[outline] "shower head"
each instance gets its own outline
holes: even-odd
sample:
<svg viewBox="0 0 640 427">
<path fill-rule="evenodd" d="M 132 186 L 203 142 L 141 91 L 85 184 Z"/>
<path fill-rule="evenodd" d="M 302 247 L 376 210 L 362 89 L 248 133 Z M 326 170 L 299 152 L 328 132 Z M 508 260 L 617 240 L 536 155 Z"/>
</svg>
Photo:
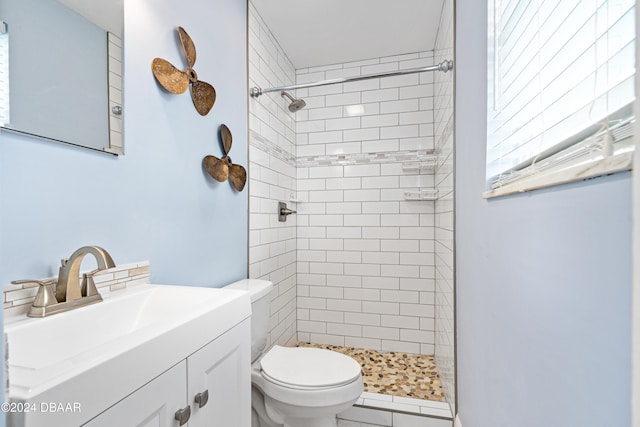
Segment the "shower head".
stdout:
<svg viewBox="0 0 640 427">
<path fill-rule="evenodd" d="M 296 99 L 294 98 L 286 92 L 282 90 L 281 95 L 282 97 L 286 97 L 285 96 L 291 100 L 291 102 L 288 108 L 290 112 L 296 112 L 306 106 L 306 102 L 302 99 Z"/>
</svg>

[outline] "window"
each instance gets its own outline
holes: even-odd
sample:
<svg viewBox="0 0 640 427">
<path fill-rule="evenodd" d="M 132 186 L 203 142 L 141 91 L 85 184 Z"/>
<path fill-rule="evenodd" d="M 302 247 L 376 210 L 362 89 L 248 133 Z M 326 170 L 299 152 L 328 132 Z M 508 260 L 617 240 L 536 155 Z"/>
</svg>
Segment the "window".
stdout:
<svg viewBox="0 0 640 427">
<path fill-rule="evenodd" d="M 487 179 L 491 190 L 484 195 L 488 197 L 574 180 L 572 176 L 588 177 L 630 169 L 633 146 L 632 135 L 635 62 L 635 0 L 489 0 Z M 588 167 L 592 171 L 590 176 L 580 175 L 579 171 Z"/>
</svg>

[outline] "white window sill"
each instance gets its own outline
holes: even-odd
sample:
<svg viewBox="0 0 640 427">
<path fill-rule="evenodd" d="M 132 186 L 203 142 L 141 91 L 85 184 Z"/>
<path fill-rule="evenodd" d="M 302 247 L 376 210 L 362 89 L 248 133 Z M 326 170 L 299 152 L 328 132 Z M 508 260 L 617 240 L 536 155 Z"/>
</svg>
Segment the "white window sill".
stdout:
<svg viewBox="0 0 640 427">
<path fill-rule="evenodd" d="M 560 166 L 556 168 L 523 178 L 500 187 L 484 192 L 481 196 L 486 199 L 505 196 L 563 184 L 578 181 L 589 179 L 604 175 L 631 170 L 633 166 L 633 151 L 628 151 L 609 157 L 589 160 L 580 162 L 577 164 Z"/>
</svg>

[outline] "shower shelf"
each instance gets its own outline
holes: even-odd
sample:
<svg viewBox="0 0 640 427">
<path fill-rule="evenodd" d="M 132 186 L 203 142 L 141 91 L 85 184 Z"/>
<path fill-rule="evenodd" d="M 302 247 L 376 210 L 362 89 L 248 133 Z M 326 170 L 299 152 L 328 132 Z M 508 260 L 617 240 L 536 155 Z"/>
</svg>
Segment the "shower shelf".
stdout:
<svg viewBox="0 0 640 427">
<path fill-rule="evenodd" d="M 404 196 L 405 200 L 410 201 L 430 201 L 437 200 L 438 196 L 438 190 L 434 188 L 427 189 L 420 189 L 417 191 L 405 191 Z"/>
<path fill-rule="evenodd" d="M 292 203 L 302 203 L 303 201 L 303 200 L 295 198 L 293 191 L 291 194 L 290 192 L 290 196 L 288 200 L 288 201 Z"/>
<path fill-rule="evenodd" d="M 403 172 L 410 172 L 415 171 L 419 172 L 423 170 L 433 170 L 437 167 L 438 156 L 434 155 L 420 157 L 417 161 L 407 161 L 403 163 L 402 168 Z"/>
</svg>

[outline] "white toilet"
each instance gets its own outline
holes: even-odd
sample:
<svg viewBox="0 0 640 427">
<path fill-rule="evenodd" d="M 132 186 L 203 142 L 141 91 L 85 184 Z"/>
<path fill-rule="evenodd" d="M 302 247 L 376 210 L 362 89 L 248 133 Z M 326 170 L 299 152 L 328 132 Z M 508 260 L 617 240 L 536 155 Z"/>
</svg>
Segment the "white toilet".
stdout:
<svg viewBox="0 0 640 427">
<path fill-rule="evenodd" d="M 363 391 L 360 366 L 354 359 L 342 354 L 323 349 L 275 346 L 263 354 L 266 344 L 268 330 L 270 295 L 273 285 L 270 281 L 254 279 L 246 279 L 232 284 L 227 287 L 246 290 L 250 293 L 252 310 L 251 326 L 252 356 L 252 427 L 337 427 L 336 415 L 352 406 Z"/>
</svg>

